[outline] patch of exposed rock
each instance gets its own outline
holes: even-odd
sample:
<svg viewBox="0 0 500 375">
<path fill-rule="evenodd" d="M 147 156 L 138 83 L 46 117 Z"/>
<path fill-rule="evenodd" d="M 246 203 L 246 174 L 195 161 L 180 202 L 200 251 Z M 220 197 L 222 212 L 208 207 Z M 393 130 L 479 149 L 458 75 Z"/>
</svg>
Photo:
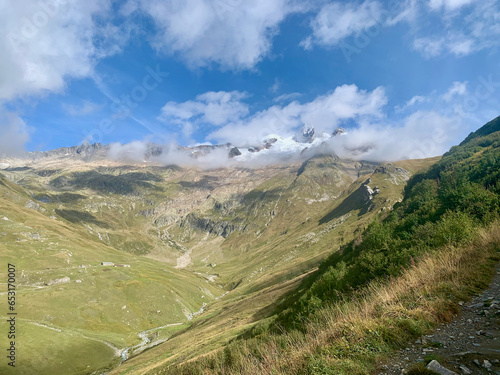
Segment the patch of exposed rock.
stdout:
<svg viewBox="0 0 500 375">
<path fill-rule="evenodd" d="M 377 167 L 373 173 L 378 173 L 388 176 L 384 178 L 394 184 L 398 185 L 406 183 L 409 179 L 411 177 L 411 173 L 403 168 L 395 166 L 395 165 L 390 163 L 386 163 Z"/>
<path fill-rule="evenodd" d="M 297 132 L 293 138 L 296 142 L 303 143 L 312 143 L 315 133 L 314 127 L 310 125 L 306 124 L 304 124 L 303 128 L 298 132 Z"/>
<path fill-rule="evenodd" d="M 336 129 L 335 130 L 332 135 L 334 136 L 338 136 L 347 134 L 344 128 L 340 127 Z"/>
<path fill-rule="evenodd" d="M 198 229 L 213 235 L 221 236 L 225 238 L 235 231 L 242 231 L 246 229 L 246 225 L 241 224 L 241 225 L 225 221 L 216 221 L 212 219 L 208 218 L 200 218 L 193 214 L 189 214 L 180 224 L 180 228 L 187 227 L 193 229 Z"/>
<path fill-rule="evenodd" d="M 233 147 L 229 152 L 229 157 L 232 158 L 233 158 L 242 154 L 238 148 L 237 147 Z"/>
<path fill-rule="evenodd" d="M 65 277 L 52 280 L 48 281 L 50 282 L 45 283 L 45 285 L 49 286 L 53 285 L 62 284 L 70 283 L 70 277 L 66 277 L 68 276 Z"/>
</svg>

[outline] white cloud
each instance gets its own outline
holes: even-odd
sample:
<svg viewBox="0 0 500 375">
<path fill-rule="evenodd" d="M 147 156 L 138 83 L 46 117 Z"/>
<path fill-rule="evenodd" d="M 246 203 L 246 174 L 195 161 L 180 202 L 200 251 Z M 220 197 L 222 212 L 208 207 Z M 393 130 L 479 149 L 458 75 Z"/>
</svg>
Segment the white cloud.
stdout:
<svg viewBox="0 0 500 375">
<path fill-rule="evenodd" d="M 377 1 L 367 0 L 359 5 L 358 4 L 335 2 L 325 5 L 316 16 L 311 23 L 315 43 L 327 46 L 337 46 L 344 39 L 352 35 L 356 35 L 377 24 L 380 20 L 382 13 L 382 5 Z M 312 37 L 307 37 L 300 44 L 306 49 L 310 49 L 313 42 Z"/>
<path fill-rule="evenodd" d="M 278 27 L 288 14 L 300 9 L 291 5 L 289 0 L 277 0 L 273 1 L 263 0 L 246 1 L 240 0 L 173 0 L 169 1 L 157 0 L 132 0 L 127 5 L 127 12 L 131 13 L 135 9 L 139 9 L 153 18 L 157 29 L 157 35 L 150 41 L 156 49 L 172 54 L 178 54 L 191 67 L 206 66 L 217 62 L 221 67 L 238 70 L 252 68 L 270 52 L 273 37 L 278 33 Z"/>
<path fill-rule="evenodd" d="M 426 97 L 418 95 L 416 95 L 409 100 L 402 106 L 398 106 L 394 109 L 398 112 L 401 112 L 407 110 L 407 109 L 424 102 L 427 100 Z"/>
<path fill-rule="evenodd" d="M 444 39 L 420 38 L 416 38 L 413 43 L 413 48 L 421 53 L 426 58 L 433 58 L 438 56 L 442 53 L 443 49 Z"/>
<path fill-rule="evenodd" d="M 302 96 L 302 94 L 297 92 L 292 93 L 284 94 L 283 94 L 273 99 L 274 102 L 285 102 L 293 100 L 298 98 Z"/>
<path fill-rule="evenodd" d="M 478 0 L 429 0 L 429 7 L 434 10 L 438 10 L 444 7 L 447 10 L 455 10 L 467 5 L 469 5 L 473 3 Z"/>
<path fill-rule="evenodd" d="M 82 78 L 91 75 L 97 59 L 118 51 L 120 45 L 124 43 L 123 32 L 112 27 L 102 20 L 108 15 L 111 1 L 90 0 L 86 1 L 48 0 L 43 1 L 31 0 L 20 0 L 13 2 L 2 2 L 0 14 L 0 47 L 2 51 L 2 59 L 0 59 L 0 99 L 10 100 L 19 97 L 42 94 L 63 89 L 67 78 Z"/>
<path fill-rule="evenodd" d="M 207 123 L 213 125 L 219 126 L 238 119 L 247 115 L 249 110 L 247 105 L 239 101 L 247 96 L 246 94 L 238 91 L 228 92 L 221 91 L 217 92 L 210 91 L 197 96 L 194 101 L 190 100 L 182 103 L 173 102 L 169 102 L 162 108 L 162 112 L 160 118 L 165 122 L 170 122 L 182 124 L 187 122 L 196 123 Z"/>
<path fill-rule="evenodd" d="M 339 124 L 343 120 L 352 119 L 357 120 L 365 118 L 379 118 L 383 117 L 382 109 L 387 102 L 384 89 L 380 87 L 370 92 L 358 89 L 357 85 L 344 85 L 336 88 L 333 92 L 318 97 L 310 102 L 302 104 L 295 101 L 283 107 L 276 105 L 248 117 L 229 123 L 212 133 L 207 137 L 221 143 L 230 142 L 234 144 L 249 145 L 259 144 L 265 137 L 271 134 L 278 134 L 284 136 L 291 136 L 297 127 L 305 123 L 313 125 L 318 132 L 326 132 L 331 133 Z"/>
<path fill-rule="evenodd" d="M 328 47 L 340 47 L 345 52 L 362 50 L 372 39 L 377 37 L 379 28 L 390 27 L 403 22 L 407 23 L 410 28 L 408 38 L 413 49 L 419 52 L 427 59 L 435 58 L 443 54 L 452 54 L 459 58 L 488 48 L 498 47 L 500 39 L 500 3 L 496 0 L 429 0 L 425 2 L 420 2 L 416 0 L 407 0 L 399 2 L 383 3 L 377 0 L 366 0 L 360 3 L 336 2 L 326 3 L 318 12 L 311 23 L 312 35 L 306 36 L 299 44 L 306 50 L 312 49 L 315 44 Z M 341 44 L 349 37 L 361 36 L 361 40 L 354 39 L 354 46 Z M 427 26 L 432 21 L 432 27 Z"/>
<path fill-rule="evenodd" d="M 469 54 L 474 51 L 474 41 L 471 39 L 464 39 L 466 40 L 460 39 L 462 40 L 454 41 L 450 41 L 448 47 L 450 51 L 451 52 L 457 56 L 464 56 Z"/>
<path fill-rule="evenodd" d="M 427 96 L 414 96 L 404 104 L 405 109 L 411 109 L 408 115 L 389 118 L 385 115 L 389 112 L 386 107 L 387 100 L 383 87 L 370 91 L 361 90 L 354 85 L 344 85 L 307 103 L 293 102 L 285 106 L 275 105 L 252 115 L 235 115 L 207 137 L 219 144 L 229 142 L 239 147 L 261 145 L 264 139 L 275 135 L 278 140 L 272 148 L 249 157 L 229 158 L 230 146 L 216 146 L 198 149 L 194 158 L 192 150 L 173 145 L 167 146 L 157 161 L 169 164 L 207 168 L 217 168 L 238 165 L 254 167 L 277 163 L 295 162 L 311 156 L 316 152 L 325 152 L 325 148 L 341 157 L 377 161 L 390 161 L 430 157 L 442 154 L 484 121 L 474 113 L 466 113 L 461 106 L 468 94 L 467 82 L 455 82 L 443 93 L 433 91 Z M 229 97 L 238 103 L 245 98 L 242 93 L 208 93 L 198 96 L 196 101 L 177 103 L 180 109 L 171 111 L 184 119 L 195 113 L 199 116 L 204 116 L 201 110 L 191 111 L 191 103 L 200 102 L 199 98 L 213 98 Z M 303 146 L 292 141 L 292 135 L 305 123 L 315 126 L 317 137 L 306 153 L 300 153 Z M 140 161 L 145 153 L 145 145 L 131 144 L 112 148 L 112 157 Z M 348 132 L 347 136 L 329 138 L 322 133 L 330 134 L 339 125 L 346 126 Z"/>
<path fill-rule="evenodd" d="M 429 7 L 434 10 L 437 15 L 441 16 L 442 22 L 440 29 L 432 31 L 432 36 L 418 37 L 414 40 L 413 48 L 422 53 L 425 58 L 433 58 L 441 55 L 445 53 L 450 53 L 458 57 L 464 56 L 489 48 L 498 47 L 500 38 L 500 3 L 495 0 L 485 0 L 481 1 L 469 0 L 430 0 Z M 423 18 L 427 13 L 423 12 Z M 421 30 L 418 34 L 422 34 Z"/>
<path fill-rule="evenodd" d="M 74 104 L 62 103 L 62 107 L 65 112 L 72 116 L 83 116 L 91 114 L 99 111 L 105 106 L 103 105 L 85 100 L 80 104 Z"/>
<path fill-rule="evenodd" d="M 24 147 L 29 138 L 29 129 L 21 118 L 16 114 L 8 111 L 0 107 L 0 156 L 20 156 L 24 151 Z"/>
<path fill-rule="evenodd" d="M 459 82 L 457 81 L 453 83 L 453 84 L 449 89 L 442 97 L 446 102 L 450 102 L 455 96 L 462 96 L 466 94 L 467 92 L 467 82 Z"/>
<path fill-rule="evenodd" d="M 436 156 L 446 152 L 454 141 L 454 132 L 450 132 L 451 129 L 458 129 L 461 125 L 461 121 L 455 117 L 448 117 L 434 111 L 418 111 L 403 119 L 401 125 L 363 122 L 357 127 L 349 130 L 348 135 L 344 137 L 333 137 L 329 142 L 331 149 L 338 155 L 342 157 L 353 157 L 364 160 L 385 161 L 391 161 L 409 159 L 417 159 Z"/>
<path fill-rule="evenodd" d="M 271 93 L 275 94 L 279 91 L 281 84 L 280 80 L 277 78 L 276 77 L 273 84 L 269 89 Z"/>
<path fill-rule="evenodd" d="M 141 162 L 145 160 L 145 156 L 147 151 L 147 143 L 140 141 L 135 141 L 123 145 L 119 143 L 114 143 L 110 145 L 110 149 L 108 153 L 108 157 L 113 160 L 127 161 L 132 162 Z"/>
</svg>

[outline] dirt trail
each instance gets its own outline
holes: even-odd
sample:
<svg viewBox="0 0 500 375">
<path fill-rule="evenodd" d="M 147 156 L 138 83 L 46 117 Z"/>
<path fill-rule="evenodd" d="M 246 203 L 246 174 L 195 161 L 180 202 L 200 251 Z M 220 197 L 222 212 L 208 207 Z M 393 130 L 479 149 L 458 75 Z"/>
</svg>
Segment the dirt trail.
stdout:
<svg viewBox="0 0 500 375">
<path fill-rule="evenodd" d="M 467 303 L 460 302 L 462 311 L 449 324 L 440 324 L 433 333 L 416 340 L 413 344 L 394 355 L 386 363 L 381 364 L 377 374 L 398 375 L 407 373 L 409 368 L 416 363 L 436 359 L 441 365 L 457 374 L 500 374 L 500 263 L 494 278 L 489 288 Z"/>
</svg>

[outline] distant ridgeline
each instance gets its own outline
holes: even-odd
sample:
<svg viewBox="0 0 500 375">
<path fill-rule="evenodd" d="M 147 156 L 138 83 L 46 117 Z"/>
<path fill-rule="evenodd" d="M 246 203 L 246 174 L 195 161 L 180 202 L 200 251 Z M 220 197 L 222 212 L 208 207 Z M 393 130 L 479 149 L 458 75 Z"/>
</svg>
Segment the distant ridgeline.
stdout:
<svg viewBox="0 0 500 375">
<path fill-rule="evenodd" d="M 353 241 L 341 251 L 334 254 L 323 262 L 318 272 L 304 282 L 300 289 L 286 300 L 279 308 L 281 312 L 277 321 L 280 327 L 301 329 L 310 316 L 321 307 L 337 300 L 342 296 L 379 277 L 396 276 L 422 254 L 447 244 L 459 245 L 471 239 L 475 230 L 499 217 L 500 209 L 500 116 L 468 136 L 459 146 L 452 147 L 439 162 L 433 165 L 428 171 L 415 175 L 406 185 L 404 200 L 394 206 L 394 210 L 382 220 L 375 220 L 362 235 L 362 241 Z"/>
</svg>

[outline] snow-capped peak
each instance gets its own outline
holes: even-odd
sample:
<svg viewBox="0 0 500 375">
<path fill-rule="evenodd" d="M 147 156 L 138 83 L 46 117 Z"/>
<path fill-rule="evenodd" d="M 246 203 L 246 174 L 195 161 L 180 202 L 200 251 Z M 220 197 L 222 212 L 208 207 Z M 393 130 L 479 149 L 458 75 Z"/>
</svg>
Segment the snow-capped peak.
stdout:
<svg viewBox="0 0 500 375">
<path fill-rule="evenodd" d="M 293 138 L 293 140 L 299 143 L 312 143 L 315 133 L 314 127 L 310 125 L 306 124 L 305 123 L 301 130 L 297 132 Z"/>
</svg>

